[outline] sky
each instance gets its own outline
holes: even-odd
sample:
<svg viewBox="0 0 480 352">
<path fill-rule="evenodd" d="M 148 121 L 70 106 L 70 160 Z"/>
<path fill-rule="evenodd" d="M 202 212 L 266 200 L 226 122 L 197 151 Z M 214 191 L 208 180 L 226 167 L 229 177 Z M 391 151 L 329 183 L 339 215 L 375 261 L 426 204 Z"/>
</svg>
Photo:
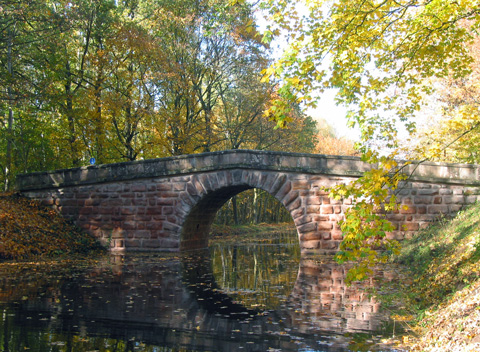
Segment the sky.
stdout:
<svg viewBox="0 0 480 352">
<path fill-rule="evenodd" d="M 336 90 L 332 89 L 325 91 L 321 96 L 316 108 L 311 108 L 305 111 L 304 112 L 313 118 L 318 122 L 323 119 L 334 128 L 337 138 L 345 137 L 355 141 L 359 139 L 360 135 L 358 128 L 354 129 L 347 128 L 347 109 L 342 106 L 336 105 L 334 98 L 335 98 Z M 281 38 L 276 38 L 275 41 L 273 53 L 274 58 L 276 57 L 280 57 L 287 45 Z M 256 11 L 257 25 L 261 33 L 267 28 L 267 23 L 265 18 L 262 14 L 260 10 Z"/>
<path fill-rule="evenodd" d="M 321 96 L 316 108 L 307 110 L 306 113 L 318 122 L 320 118 L 323 119 L 334 128 L 337 138 L 345 137 L 354 141 L 358 140 L 360 136 L 360 131 L 356 128 L 352 129 L 347 127 L 347 109 L 342 106 L 336 105 L 334 98 L 335 98 L 336 91 L 332 89 L 324 91 Z"/>
</svg>

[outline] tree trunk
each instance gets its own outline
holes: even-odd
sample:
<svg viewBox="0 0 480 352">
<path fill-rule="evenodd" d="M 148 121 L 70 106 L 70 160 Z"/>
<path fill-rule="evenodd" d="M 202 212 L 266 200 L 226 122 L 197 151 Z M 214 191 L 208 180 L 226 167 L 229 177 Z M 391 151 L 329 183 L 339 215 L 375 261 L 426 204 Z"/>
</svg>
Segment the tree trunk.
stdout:
<svg viewBox="0 0 480 352">
<path fill-rule="evenodd" d="M 231 200 L 232 200 L 233 215 L 234 221 L 234 223 L 237 227 L 239 223 L 238 218 L 238 213 L 237 200 L 235 195 Z"/>
<path fill-rule="evenodd" d="M 14 30 L 10 29 L 9 31 L 7 49 L 7 68 L 9 76 L 10 82 L 7 90 L 8 92 L 9 106 L 8 110 L 7 131 L 7 136 L 6 155 L 5 174 L 4 191 L 8 190 L 10 186 L 10 182 L 9 182 L 12 166 L 12 158 L 13 132 L 13 128 L 14 118 L 12 105 L 13 105 L 15 98 L 12 86 L 14 77 L 13 64 L 13 55 L 12 51 L 13 43 L 13 39 L 15 35 Z"/>
<path fill-rule="evenodd" d="M 68 141 L 69 143 L 71 156 L 72 166 L 77 167 L 81 166 L 77 143 L 76 129 L 75 125 L 75 121 L 73 109 L 73 103 L 72 80 L 72 74 L 71 70 L 70 63 L 67 58 L 66 66 L 65 64 L 66 74 L 65 92 L 66 96 L 66 110 L 65 114 L 67 119 L 69 131 L 68 130 L 69 136 Z"/>
</svg>

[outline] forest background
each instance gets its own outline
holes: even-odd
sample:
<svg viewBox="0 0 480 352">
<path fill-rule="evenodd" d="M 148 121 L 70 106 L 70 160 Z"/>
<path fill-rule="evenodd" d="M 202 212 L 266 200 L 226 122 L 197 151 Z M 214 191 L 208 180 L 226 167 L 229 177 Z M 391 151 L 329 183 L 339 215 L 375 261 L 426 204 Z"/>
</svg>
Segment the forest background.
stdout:
<svg viewBox="0 0 480 352">
<path fill-rule="evenodd" d="M 19 173 L 84 166 L 94 157 L 98 164 L 228 149 L 261 149 L 332 154 L 355 154 L 352 142 L 336 139 L 332 129 L 325 123 L 318 124 L 303 112 L 327 89 L 335 89 L 337 102 L 348 107 L 348 124 L 359 128 L 361 135 L 356 147 L 362 158 L 377 166 L 357 181 L 331 190 L 331 197 L 352 197 L 354 206 L 348 209 L 342 228 L 344 235 L 340 255 L 343 259 L 376 258 L 375 247 L 395 249 L 386 236 L 392 227 L 382 212 L 399 210 L 394 191 L 404 178 L 398 163 L 398 158 L 461 162 L 479 162 L 479 49 L 480 6 L 477 1 L 365 1 L 353 0 L 333 1 L 267 0 L 257 3 L 241 0 L 104 0 L 55 1 L 45 0 L 0 0 L 0 180 L 5 190 L 13 188 L 15 175 Z M 248 193 L 242 207 L 237 207 L 237 197 L 230 202 L 231 212 L 222 217 L 226 223 L 244 209 L 246 221 L 279 221 L 290 216 L 273 211 L 273 200 L 266 194 L 254 189 Z M 283 57 L 273 60 L 270 45 L 276 37 L 285 43 Z M 270 25 L 260 34 L 256 13 L 261 8 Z M 430 122 L 421 126 L 419 120 Z"/>
<path fill-rule="evenodd" d="M 262 81 L 263 72 L 272 64 L 272 51 L 257 27 L 256 5 L 246 2 L 236 3 L 226 0 L 157 0 L 153 1 L 135 0 L 90 0 L 68 1 L 32 0 L 24 1 L 8 0 L 0 2 L 0 180 L 3 190 L 13 189 L 16 174 L 89 165 L 92 158 L 99 164 L 230 149 L 250 149 L 335 154 L 354 154 L 353 142 L 337 138 L 332 128 L 321 119 L 319 124 L 311 117 L 304 114 L 297 103 L 290 104 L 288 129 L 277 129 L 276 122 L 264 113 L 279 96 L 277 83 Z M 290 221 L 288 214 L 266 193 L 256 190 L 230 200 L 230 213 L 219 214 L 222 222 L 254 222 Z M 254 209 L 247 204 L 259 204 Z"/>
</svg>

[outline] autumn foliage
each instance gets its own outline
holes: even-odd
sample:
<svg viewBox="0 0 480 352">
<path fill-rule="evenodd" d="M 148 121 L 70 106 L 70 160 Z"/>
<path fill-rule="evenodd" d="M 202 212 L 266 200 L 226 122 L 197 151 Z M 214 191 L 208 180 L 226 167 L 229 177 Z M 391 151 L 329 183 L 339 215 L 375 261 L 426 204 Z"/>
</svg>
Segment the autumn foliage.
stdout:
<svg viewBox="0 0 480 352">
<path fill-rule="evenodd" d="M 35 201 L 14 193 L 1 193 L 0 198 L 0 260 L 24 260 L 36 257 L 48 257 L 71 253 L 85 253 L 95 250 L 100 250 L 101 246 L 94 237 L 82 232 L 64 219 L 59 214 Z"/>
</svg>

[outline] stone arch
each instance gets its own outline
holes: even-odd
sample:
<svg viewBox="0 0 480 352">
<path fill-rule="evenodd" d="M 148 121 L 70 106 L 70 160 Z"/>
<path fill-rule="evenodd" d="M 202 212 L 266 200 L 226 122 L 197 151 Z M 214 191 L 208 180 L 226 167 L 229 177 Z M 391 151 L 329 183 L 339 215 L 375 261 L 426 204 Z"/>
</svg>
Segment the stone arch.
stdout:
<svg viewBox="0 0 480 352">
<path fill-rule="evenodd" d="M 180 250 L 204 248 L 208 246 L 208 237 L 209 231 L 218 210 L 232 197 L 246 190 L 254 188 L 262 189 L 273 196 L 288 210 L 294 221 L 296 217 L 294 210 L 300 207 L 301 202 L 298 196 L 298 191 L 292 191 L 292 183 L 287 174 L 278 172 L 249 170 L 228 170 L 195 175 L 192 176 L 187 185 L 185 193 L 181 198 L 182 206 L 178 207 L 181 211 L 180 220 Z"/>
</svg>

